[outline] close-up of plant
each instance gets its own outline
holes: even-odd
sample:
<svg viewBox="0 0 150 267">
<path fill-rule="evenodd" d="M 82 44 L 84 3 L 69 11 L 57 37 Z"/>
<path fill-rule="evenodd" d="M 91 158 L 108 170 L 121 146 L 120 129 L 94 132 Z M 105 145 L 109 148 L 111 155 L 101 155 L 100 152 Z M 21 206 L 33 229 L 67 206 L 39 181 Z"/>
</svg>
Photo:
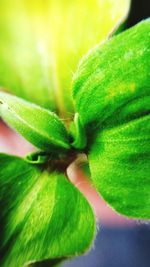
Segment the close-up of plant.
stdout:
<svg viewBox="0 0 150 267">
<path fill-rule="evenodd" d="M 91 23 L 97 33 L 100 21 L 104 18 L 94 20 L 94 16 L 80 18 L 85 2 L 71 1 L 46 1 L 46 7 L 38 0 L 39 5 L 34 1 L 15 1 L 6 6 L 2 0 L 1 4 L 4 11 L 0 19 L 1 42 L 0 47 L 0 116 L 2 120 L 36 148 L 33 152 L 22 158 L 17 156 L 0 153 L 0 221 L 1 228 L 0 237 L 0 267 L 20 267 L 24 266 L 45 267 L 57 266 L 67 259 L 83 254 L 92 247 L 96 234 L 96 219 L 95 212 L 87 199 L 69 179 L 67 173 L 67 169 L 71 163 L 77 160 L 81 166 L 84 157 L 84 164 L 89 173 L 89 182 L 113 210 L 128 218 L 146 220 L 150 219 L 150 107 L 150 19 L 145 19 L 128 29 L 122 30 L 130 5 L 129 1 L 123 1 L 118 12 L 104 27 L 100 37 L 93 33 Z M 97 5 L 87 0 L 87 10 L 94 14 L 99 12 Z M 76 30 L 71 31 L 72 23 L 72 9 L 77 11 L 74 20 Z M 109 1 L 100 1 L 105 3 L 105 10 L 112 11 Z M 49 15 L 52 19 L 50 29 L 48 23 Z M 58 30 L 63 20 L 65 26 Z M 29 26 L 26 19 L 28 14 Z M 86 29 L 87 18 L 89 22 Z M 13 20 L 18 13 L 18 18 Z"/>
</svg>

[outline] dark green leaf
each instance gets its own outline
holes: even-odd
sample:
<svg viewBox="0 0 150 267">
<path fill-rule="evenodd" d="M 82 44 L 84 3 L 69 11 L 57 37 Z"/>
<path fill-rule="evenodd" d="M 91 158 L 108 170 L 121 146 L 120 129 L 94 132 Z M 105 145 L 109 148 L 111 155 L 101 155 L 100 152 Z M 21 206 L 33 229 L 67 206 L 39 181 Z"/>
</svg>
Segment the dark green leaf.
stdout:
<svg viewBox="0 0 150 267">
<path fill-rule="evenodd" d="M 48 260 L 47 260 L 39 262 L 32 262 L 23 266 L 24 267 L 51 267 L 60 266 L 61 263 L 65 260 L 67 259 L 63 258 L 58 258 L 60 259 Z"/>
<path fill-rule="evenodd" d="M 56 172 L 51 173 L 45 172 L 41 173 L 38 169 L 19 158 L 6 155 L 0 153 L 0 161 L 1 165 L 0 172 L 0 222 L 1 226 L 0 239 L 0 259 L 2 267 L 21 267 L 25 264 L 30 263 L 51 260 L 54 264 L 54 259 L 58 259 L 75 255 L 79 255 L 88 249 L 93 239 L 95 231 L 95 222 L 92 210 L 85 198 L 81 194 L 67 179 L 64 175 Z"/>
<path fill-rule="evenodd" d="M 34 151 L 36 152 L 29 153 L 25 158 L 25 160 L 32 164 L 43 164 L 52 159 L 52 155 L 46 153 L 42 151 Z"/>
<path fill-rule="evenodd" d="M 150 111 L 150 88 L 149 84 L 150 80 L 150 19 L 143 21 L 132 28 L 116 36 L 104 43 L 99 45 L 95 48 L 85 57 L 84 57 L 79 66 L 77 73 L 75 74 L 73 88 L 73 94 L 77 111 L 79 112 L 81 121 L 84 126 L 88 128 L 88 133 L 93 133 L 93 128 L 113 127 L 114 125 L 118 125 L 122 123 L 142 116 Z"/>
<path fill-rule="evenodd" d="M 129 217 L 138 218 L 150 219 L 150 114 L 143 117 L 124 124 L 113 129 L 105 130 L 99 133 L 96 138 L 89 154 L 89 158 L 92 180 L 97 189 L 102 196 L 110 205 L 113 208 L 120 213 Z"/>
<path fill-rule="evenodd" d="M 0 115 L 4 120 L 8 124 L 17 131 L 25 138 L 34 145 L 39 148 L 45 151 L 50 151 L 57 148 L 60 149 L 69 149 L 70 145 L 69 144 L 69 136 L 65 127 L 61 120 L 53 113 L 45 109 L 14 96 L 1 92 L 0 93 Z"/>
</svg>

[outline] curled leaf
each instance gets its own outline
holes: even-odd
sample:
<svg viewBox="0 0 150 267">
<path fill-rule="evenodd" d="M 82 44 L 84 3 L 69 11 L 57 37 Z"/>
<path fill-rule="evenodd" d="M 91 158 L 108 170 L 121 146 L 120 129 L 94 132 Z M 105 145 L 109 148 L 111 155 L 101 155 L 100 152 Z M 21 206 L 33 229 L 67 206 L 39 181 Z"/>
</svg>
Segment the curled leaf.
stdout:
<svg viewBox="0 0 150 267">
<path fill-rule="evenodd" d="M 42 150 L 47 151 L 56 150 L 54 149 L 61 150 L 67 150 L 70 148 L 69 141 L 69 136 L 65 127 L 62 121 L 58 117 L 58 116 L 51 112 L 34 104 L 32 104 L 20 98 L 10 95 L 6 93 L 0 92 L 0 115 L 4 120 L 10 126 L 18 132 L 25 138 L 34 145 Z"/>
<path fill-rule="evenodd" d="M 25 157 L 25 160 L 29 162 L 31 164 L 38 164 L 40 165 L 45 163 L 51 159 L 52 159 L 52 155 L 49 154 L 42 151 L 36 151 L 34 152 L 33 152 L 29 154 Z"/>
<path fill-rule="evenodd" d="M 72 123 L 70 128 L 71 128 L 70 130 L 73 141 L 71 145 L 75 148 L 81 150 L 79 149 L 84 149 L 87 143 L 87 139 L 86 137 L 85 130 L 80 121 L 80 117 L 78 113 L 76 113 L 74 118 L 74 122 Z"/>
</svg>

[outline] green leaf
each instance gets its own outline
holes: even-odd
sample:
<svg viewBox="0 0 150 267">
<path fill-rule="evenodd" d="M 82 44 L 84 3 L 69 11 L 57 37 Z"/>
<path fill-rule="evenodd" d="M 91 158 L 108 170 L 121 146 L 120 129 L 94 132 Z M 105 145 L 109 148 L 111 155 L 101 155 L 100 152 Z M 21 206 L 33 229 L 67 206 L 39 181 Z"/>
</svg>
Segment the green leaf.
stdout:
<svg viewBox="0 0 150 267">
<path fill-rule="evenodd" d="M 64 150 L 69 149 L 69 136 L 65 127 L 61 120 L 53 113 L 45 109 L 14 96 L 12 96 L 6 93 L 0 92 L 0 115 L 4 120 L 7 123 L 18 132 L 25 138 L 34 145 L 39 148 L 45 151 L 50 151 L 55 149 Z"/>
<path fill-rule="evenodd" d="M 87 144 L 87 140 L 84 127 L 82 125 L 80 121 L 80 118 L 78 113 L 76 113 L 74 117 L 74 123 L 73 121 L 70 127 L 70 133 L 72 137 L 73 141 L 71 145 L 75 148 L 80 150 L 84 148 L 85 148 L 86 144 Z"/>
<path fill-rule="evenodd" d="M 63 258 L 81 254 L 87 250 L 91 244 L 95 233 L 95 219 L 91 208 L 86 200 L 78 190 L 67 179 L 63 174 L 55 172 L 52 173 L 44 172 L 23 160 L 19 158 L 10 156 L 4 154 L 0 154 L 0 160 L 1 164 L 0 173 L 0 222 L 1 226 L 0 241 L 0 258 L 2 267 L 20 267 L 28 263 L 32 263 L 51 260 L 55 263 Z"/>
<path fill-rule="evenodd" d="M 39 165 L 46 163 L 51 160 L 53 159 L 53 155 L 51 154 L 46 153 L 42 151 L 35 151 L 31 153 L 30 152 L 27 156 L 26 154 L 25 160 L 29 162 L 31 164 L 41 164 Z"/>
<path fill-rule="evenodd" d="M 109 204 L 114 209 L 120 213 L 129 217 L 136 218 L 150 219 L 150 115 L 146 115 L 144 116 L 112 129 L 102 131 L 98 133 L 90 152 L 89 153 L 89 159 L 92 181 L 96 188 L 102 196 Z"/>
<path fill-rule="evenodd" d="M 95 47 L 81 62 L 74 78 L 73 89 L 73 94 L 77 111 L 80 115 L 80 119 L 84 127 L 86 127 L 89 135 L 94 133 L 93 129 L 112 127 L 139 117 L 142 116 L 150 111 L 150 89 L 149 85 L 150 77 L 150 50 L 149 46 L 150 42 L 150 19 L 143 21 L 132 28 L 114 37 L 108 41 Z"/>
<path fill-rule="evenodd" d="M 129 10 L 130 0 L 81 0 L 66 0 L 62 1 L 58 0 L 20 0 L 22 1 L 14 0 L 5 0 L 1 0 L 0 17 L 0 34 L 1 38 L 0 47 L 0 85 L 17 95 L 48 108 L 52 110 L 58 109 L 62 113 L 67 110 L 67 118 L 72 115 L 73 107 L 71 93 L 71 86 L 72 74 L 76 69 L 79 59 L 94 45 L 98 42 L 106 38 L 119 23 L 125 19 Z"/>
</svg>

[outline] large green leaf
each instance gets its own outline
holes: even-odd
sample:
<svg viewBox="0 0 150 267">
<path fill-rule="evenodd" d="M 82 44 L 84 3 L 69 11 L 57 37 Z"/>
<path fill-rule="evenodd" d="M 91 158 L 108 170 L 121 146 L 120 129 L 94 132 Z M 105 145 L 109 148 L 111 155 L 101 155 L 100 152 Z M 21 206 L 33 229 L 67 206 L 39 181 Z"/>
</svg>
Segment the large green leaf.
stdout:
<svg viewBox="0 0 150 267">
<path fill-rule="evenodd" d="M 73 94 L 76 108 L 80 115 L 80 119 L 83 125 L 88 129 L 88 133 L 93 132 L 93 128 L 113 127 L 114 126 L 133 119 L 142 116 L 150 111 L 150 83 L 150 50 L 149 46 L 150 42 L 150 19 L 143 21 L 132 28 L 116 36 L 104 43 L 99 45 L 95 48 L 85 57 L 84 57 L 79 66 L 77 73 L 75 74 L 73 88 Z"/>
<path fill-rule="evenodd" d="M 129 8 L 130 0 L 62 0 L 20 0 L 0 0 L 0 85 L 6 89 L 20 96 L 49 108 L 52 110 L 58 108 L 63 114 L 66 108 L 69 112 L 65 116 L 70 117 L 73 108 L 71 94 L 71 86 L 72 74 L 75 70 L 80 58 L 84 54 L 94 45 L 107 37 L 110 32 L 126 17 Z"/>
<path fill-rule="evenodd" d="M 63 258 L 67 256 L 79 255 L 88 249 L 93 239 L 95 231 L 95 222 L 92 210 L 87 202 L 80 192 L 70 183 L 64 175 L 56 172 L 51 173 L 45 172 L 41 173 L 41 171 L 20 158 L 9 156 L 4 154 L 0 154 L 0 223 L 1 227 L 0 236 L 0 258 L 2 267 L 21 267 L 28 262 L 33 263 L 44 260 L 43 265 L 51 259 L 57 258 L 57 260 L 49 261 L 54 264 Z"/>
<path fill-rule="evenodd" d="M 13 128 L 18 131 L 21 135 L 33 144 L 42 150 L 51 152 L 51 150 L 58 149 L 62 150 L 63 149 L 69 149 L 69 136 L 65 127 L 62 121 L 53 113 L 49 111 L 34 104 L 28 102 L 19 98 L 6 93 L 0 92 L 0 115 L 4 120 L 6 122 Z"/>
<path fill-rule="evenodd" d="M 98 133 L 90 152 L 89 153 L 89 159 L 92 181 L 103 198 L 110 204 L 110 206 L 120 213 L 129 217 L 138 218 L 150 219 L 150 115 L 146 115 L 144 116 L 112 129 L 102 131 Z"/>
</svg>

